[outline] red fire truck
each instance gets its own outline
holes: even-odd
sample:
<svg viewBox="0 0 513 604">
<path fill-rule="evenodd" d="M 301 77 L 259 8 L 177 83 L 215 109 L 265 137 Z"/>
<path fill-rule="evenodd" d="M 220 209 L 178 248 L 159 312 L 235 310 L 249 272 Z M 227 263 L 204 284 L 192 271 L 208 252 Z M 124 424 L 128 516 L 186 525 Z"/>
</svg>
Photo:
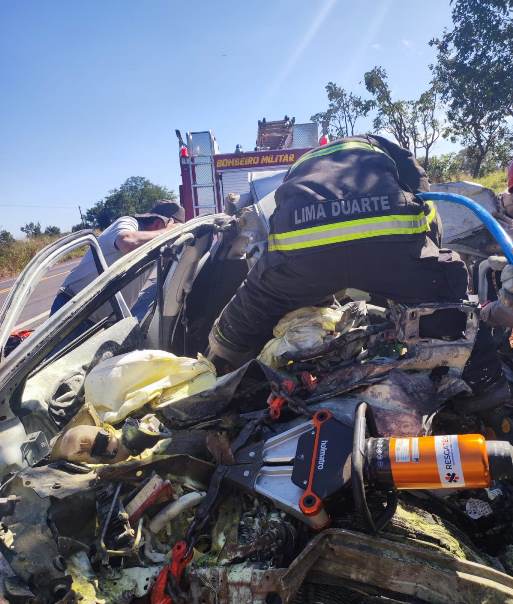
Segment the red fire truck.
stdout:
<svg viewBox="0 0 513 604">
<path fill-rule="evenodd" d="M 180 200 L 185 209 L 187 219 L 202 215 L 223 211 L 225 197 L 230 193 L 253 197 L 254 202 L 280 184 L 288 167 L 292 164 L 305 152 L 318 145 L 318 125 L 312 122 L 297 124 L 294 119 L 287 116 L 282 120 L 276 121 L 259 120 L 256 145 L 252 152 L 243 152 L 238 144 L 234 153 L 221 154 L 216 138 L 211 131 L 187 132 L 184 140 L 179 130 L 175 131 L 178 136 L 181 171 Z"/>
</svg>

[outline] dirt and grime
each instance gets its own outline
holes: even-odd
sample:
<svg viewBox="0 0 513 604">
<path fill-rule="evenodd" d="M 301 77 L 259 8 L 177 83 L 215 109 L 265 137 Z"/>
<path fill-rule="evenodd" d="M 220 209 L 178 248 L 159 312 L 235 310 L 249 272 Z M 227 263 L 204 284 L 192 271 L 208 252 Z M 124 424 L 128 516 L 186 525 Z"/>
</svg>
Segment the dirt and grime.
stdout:
<svg viewBox="0 0 513 604">
<path fill-rule="evenodd" d="M 124 382 L 116 383 L 118 408 L 137 399 L 126 418 L 113 405 L 106 413 L 120 421 L 105 422 L 86 395 L 65 426 L 49 439 L 49 453 L 31 466 L 5 473 L 0 500 L 3 595 L 6 601 L 47 604 L 55 602 L 116 603 L 346 601 L 370 602 L 385 596 L 400 602 L 415 598 L 429 602 L 449 601 L 449 590 L 455 587 L 461 595 L 450 601 L 481 602 L 485 574 L 487 602 L 513 601 L 513 579 L 508 578 L 513 540 L 507 512 L 513 498 L 513 488 L 500 483 L 487 491 L 401 495 L 393 516 L 379 536 L 371 536 L 348 486 L 324 500 L 322 521 L 309 522 L 298 505 L 299 489 L 290 478 L 299 437 L 289 440 L 288 433 L 299 433 L 320 413 L 329 413 L 351 433 L 357 404 L 365 400 L 372 408 L 382 437 L 429 433 L 425 418 L 435 415 L 456 395 L 469 395 L 460 375 L 475 335 L 475 317 L 467 310 L 467 339 L 449 343 L 420 339 L 399 309 L 383 323 L 383 314 L 361 302 L 333 308 L 339 324 L 318 323 L 314 348 L 295 345 L 294 354 L 274 369 L 256 361 L 197 390 L 173 386 L 160 387 L 154 370 L 145 375 L 144 361 L 151 365 L 154 354 L 112 356 L 104 367 L 98 363 L 95 373 L 103 377 L 104 391 L 95 386 L 94 401 L 109 397 L 107 376 L 121 368 Z M 194 382 L 198 370 L 193 361 L 159 353 L 185 381 Z M 388 493 L 368 487 L 367 504 L 373 515 L 381 514 Z M 278 415 L 269 413 L 276 396 L 282 397 Z M 413 583 L 405 578 L 415 572 L 424 578 Z M 126 363 L 137 364 L 137 372 L 125 372 Z M 309 600 L 307 595 L 323 591 L 318 600 Z M 263 463 L 278 460 L 259 475 Z M 279 387 L 289 379 L 295 387 Z M 194 370 L 184 378 L 179 371 Z M 349 347 L 344 344 L 355 331 Z"/>
<path fill-rule="evenodd" d="M 513 415 L 506 378 L 476 397 L 463 375 L 480 324 L 477 304 L 380 307 L 342 296 L 323 308 L 305 308 L 284 318 L 259 358 L 220 378 L 204 357 L 174 355 L 158 348 L 145 349 L 137 321 L 127 316 L 37 371 L 19 378 L 8 361 L 10 403 L 27 434 L 22 449 L 5 454 L 0 479 L 0 603 L 47 604 L 178 604 L 183 602 L 222 604 L 441 602 L 453 603 L 513 602 L 513 487 L 504 466 L 509 448 L 486 449 L 486 442 L 510 442 Z M 450 455 L 460 447 L 461 456 L 444 459 L 444 476 L 438 474 L 435 456 L 423 489 L 400 489 L 397 464 L 421 464 L 430 453 L 429 443 Z M 467 322 L 461 337 L 433 338 L 420 335 L 423 319 L 447 310 L 461 312 Z M 468 461 L 463 434 L 474 434 L 472 456 L 481 451 L 476 487 L 460 483 Z M 494 336 L 507 379 L 512 354 L 507 335 L 495 327 Z M 141 271 L 145 261 L 141 255 L 133 264 Z M 470 249 L 472 233 L 462 243 Z"/>
</svg>

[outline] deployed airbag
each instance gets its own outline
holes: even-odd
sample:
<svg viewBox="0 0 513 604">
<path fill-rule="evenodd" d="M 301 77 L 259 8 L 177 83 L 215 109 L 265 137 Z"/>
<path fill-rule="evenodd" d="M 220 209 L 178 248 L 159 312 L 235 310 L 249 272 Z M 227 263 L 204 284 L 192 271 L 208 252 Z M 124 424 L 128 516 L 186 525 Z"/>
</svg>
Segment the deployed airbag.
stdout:
<svg viewBox="0 0 513 604">
<path fill-rule="evenodd" d="M 215 369 L 211 363 L 200 355 L 197 359 L 185 357 L 178 357 L 168 352 L 156 350 L 138 350 L 107 359 L 99 363 L 87 376 L 84 384 L 86 401 L 94 406 L 103 421 L 114 424 L 121 421 L 131 413 L 148 403 L 157 402 L 163 394 L 167 403 L 181 399 L 213 387 L 216 381 Z"/>
</svg>

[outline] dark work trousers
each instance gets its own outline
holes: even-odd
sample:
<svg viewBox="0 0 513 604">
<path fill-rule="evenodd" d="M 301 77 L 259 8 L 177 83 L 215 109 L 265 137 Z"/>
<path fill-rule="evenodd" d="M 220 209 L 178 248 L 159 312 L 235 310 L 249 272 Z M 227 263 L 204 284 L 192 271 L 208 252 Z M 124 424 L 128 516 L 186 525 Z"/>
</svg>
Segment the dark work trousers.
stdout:
<svg viewBox="0 0 513 604">
<path fill-rule="evenodd" d="M 265 342 L 271 338 L 274 325 L 287 313 L 301 307 L 317 304 L 330 295 L 346 288 L 358 289 L 380 297 L 408 304 L 427 302 L 452 302 L 465 299 L 468 279 L 465 266 L 457 254 L 438 249 L 428 237 L 416 241 L 400 242 L 381 242 L 371 239 L 350 245 L 318 248 L 308 253 L 292 254 L 281 252 L 265 253 L 249 273 L 247 278 L 223 311 L 219 320 L 219 328 L 223 336 L 238 349 L 259 351 Z"/>
<path fill-rule="evenodd" d="M 458 302 L 466 298 L 468 277 L 465 265 L 456 253 L 438 248 L 430 238 L 426 237 L 414 241 L 398 242 L 367 240 L 349 245 L 312 250 L 307 253 L 291 254 L 280 252 L 265 253 L 248 275 L 220 316 L 217 328 L 225 344 L 240 353 L 241 363 L 257 354 L 272 335 L 273 327 L 286 313 L 305 306 L 316 305 L 332 294 L 346 288 L 363 290 L 374 296 L 412 305 L 430 302 Z M 492 361 L 487 361 L 487 366 L 494 365 L 486 371 L 488 377 L 501 369 L 495 351 Z M 480 350 L 487 349 L 489 341 L 484 331 L 478 336 Z M 458 333 L 425 333 L 426 337 L 440 337 L 446 335 L 458 337 Z M 481 373 L 483 364 L 474 360 L 468 362 Z M 475 375 L 471 381 L 477 386 L 480 381 Z M 448 323 L 453 323 L 451 316 Z"/>
</svg>

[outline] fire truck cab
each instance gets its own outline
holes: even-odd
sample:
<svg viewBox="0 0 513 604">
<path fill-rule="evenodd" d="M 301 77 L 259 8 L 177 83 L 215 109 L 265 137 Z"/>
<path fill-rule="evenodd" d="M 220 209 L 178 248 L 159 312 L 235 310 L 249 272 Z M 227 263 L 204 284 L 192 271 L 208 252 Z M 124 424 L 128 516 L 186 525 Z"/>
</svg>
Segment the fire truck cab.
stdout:
<svg viewBox="0 0 513 604">
<path fill-rule="evenodd" d="M 312 122 L 296 124 L 295 119 L 285 116 L 283 120 L 273 121 L 259 120 L 256 144 L 252 152 L 244 152 L 238 144 L 234 153 L 222 154 L 217 141 L 212 131 L 187 132 L 184 140 L 179 130 L 176 130 L 178 140 L 181 171 L 180 200 L 185 210 L 187 219 L 206 214 L 224 212 L 226 196 L 233 193 L 240 202 L 240 207 L 254 203 L 275 190 L 282 181 L 289 166 L 308 150 L 318 145 L 318 125 Z"/>
</svg>

